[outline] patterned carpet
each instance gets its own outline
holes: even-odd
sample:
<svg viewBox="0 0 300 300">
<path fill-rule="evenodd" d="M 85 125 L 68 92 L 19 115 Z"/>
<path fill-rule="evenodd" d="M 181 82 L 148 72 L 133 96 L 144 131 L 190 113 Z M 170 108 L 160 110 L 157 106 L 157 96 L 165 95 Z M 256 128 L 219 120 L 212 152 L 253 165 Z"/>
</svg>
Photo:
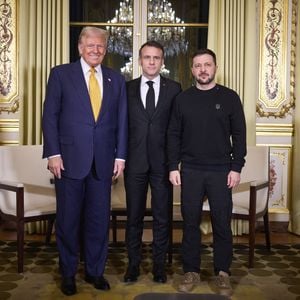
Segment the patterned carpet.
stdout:
<svg viewBox="0 0 300 300">
<path fill-rule="evenodd" d="M 232 267 L 232 281 L 234 292 L 232 299 L 245 300 L 276 299 L 281 300 L 300 299 L 300 244 L 286 245 L 272 245 L 272 252 L 268 253 L 263 246 L 257 246 L 255 253 L 255 268 L 248 270 L 247 265 L 247 246 L 238 244 L 234 248 L 234 259 Z M 59 289 L 60 281 L 60 276 L 58 272 L 58 264 L 56 244 L 46 246 L 41 242 L 27 242 L 25 253 L 25 270 L 23 274 L 16 274 L 16 242 L 0 242 L 0 299 L 60 299 L 65 298 Z M 151 292 L 156 293 L 168 293 L 173 294 L 177 292 L 177 287 L 182 275 L 179 244 L 174 246 L 174 260 L 172 266 L 168 266 L 168 284 L 159 284 L 152 281 L 151 245 L 147 244 L 143 245 L 143 262 L 141 268 L 142 273 L 137 284 L 126 284 L 121 281 L 127 265 L 126 252 L 123 242 L 116 245 L 110 246 L 107 267 L 105 274 L 111 285 L 111 290 L 107 292 L 96 290 L 83 280 L 83 268 L 80 264 L 77 279 L 78 294 L 67 299 L 133 300 L 138 295 Z M 193 290 L 193 294 L 212 294 L 216 293 L 214 285 L 212 270 L 212 249 L 210 245 L 203 245 L 202 258 L 201 284 Z"/>
</svg>

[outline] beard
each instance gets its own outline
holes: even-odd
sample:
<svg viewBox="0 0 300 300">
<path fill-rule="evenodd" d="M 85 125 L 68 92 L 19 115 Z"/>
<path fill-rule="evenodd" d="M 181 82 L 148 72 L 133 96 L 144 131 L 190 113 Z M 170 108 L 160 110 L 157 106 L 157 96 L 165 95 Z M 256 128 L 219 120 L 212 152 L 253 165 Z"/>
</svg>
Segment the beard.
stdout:
<svg viewBox="0 0 300 300">
<path fill-rule="evenodd" d="M 201 85 L 207 85 L 214 81 L 215 75 L 214 73 L 212 76 L 208 76 L 206 79 L 202 79 L 201 76 L 202 75 L 204 74 L 200 74 L 200 76 L 196 78 L 197 83 L 199 83 Z M 207 75 L 206 72 L 205 74 Z"/>
</svg>

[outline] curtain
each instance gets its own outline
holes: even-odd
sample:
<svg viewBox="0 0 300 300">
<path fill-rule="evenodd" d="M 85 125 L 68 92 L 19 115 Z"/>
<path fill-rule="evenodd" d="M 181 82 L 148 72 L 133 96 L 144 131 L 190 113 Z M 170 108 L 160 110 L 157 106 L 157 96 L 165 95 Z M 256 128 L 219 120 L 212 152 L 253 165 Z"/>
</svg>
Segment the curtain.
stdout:
<svg viewBox="0 0 300 300">
<path fill-rule="evenodd" d="M 239 94 L 243 103 L 247 126 L 247 145 L 256 145 L 256 102 L 258 94 L 257 67 L 258 55 L 257 42 L 256 13 L 256 1 L 250 0 L 210 0 L 208 35 L 208 47 L 216 53 L 218 69 L 216 79 L 218 83 L 233 89 Z M 248 233 L 248 222 L 240 220 L 232 220 L 232 230 L 234 235 L 239 235 L 243 233 Z M 210 223 L 202 223 L 201 228 L 203 232 L 211 232 L 211 228 Z"/>
<path fill-rule="evenodd" d="M 247 145 L 255 145 L 256 141 L 256 102 L 258 95 L 258 82 L 257 78 L 258 60 L 258 50 L 257 43 L 258 41 L 256 23 L 257 18 L 256 13 L 256 1 L 250 0 L 210 0 L 208 35 L 208 48 L 210 48 L 216 53 L 218 66 L 217 77 L 217 82 L 235 90 L 240 96 L 243 103 L 247 125 Z"/>
<path fill-rule="evenodd" d="M 23 0 L 19 2 L 19 32 L 20 50 L 19 54 L 20 60 L 19 76 L 20 80 L 20 101 L 21 107 L 20 134 L 20 144 L 42 144 L 41 120 L 42 114 L 42 108 L 49 71 L 55 65 L 68 62 L 69 58 L 69 0 Z"/>
<path fill-rule="evenodd" d="M 65 63 L 69 61 L 69 0 L 21 0 L 19 3 L 19 59 L 20 62 L 19 69 L 21 120 L 20 118 L 20 144 L 26 144 L 33 145 L 42 143 L 42 136 L 41 123 L 43 102 L 45 95 L 47 80 L 51 67 L 60 64 Z M 44 233 L 47 225 L 43 222 L 28 223 L 26 226 L 27 233 Z"/>
<path fill-rule="evenodd" d="M 300 88 L 299 84 L 295 84 L 295 91 L 296 103 L 294 119 L 294 128 L 295 132 L 294 134 L 293 157 L 293 162 L 292 164 L 293 168 L 293 172 L 292 176 L 293 184 L 292 183 L 293 188 L 291 197 L 290 212 L 290 219 L 289 230 L 294 233 L 300 235 L 300 173 L 300 105 Z M 299 80 L 300 76 L 300 28 L 300 10 L 298 5 L 297 20 L 297 30 L 296 28 L 297 35 L 295 43 L 296 47 L 296 59 L 295 78 Z"/>
</svg>

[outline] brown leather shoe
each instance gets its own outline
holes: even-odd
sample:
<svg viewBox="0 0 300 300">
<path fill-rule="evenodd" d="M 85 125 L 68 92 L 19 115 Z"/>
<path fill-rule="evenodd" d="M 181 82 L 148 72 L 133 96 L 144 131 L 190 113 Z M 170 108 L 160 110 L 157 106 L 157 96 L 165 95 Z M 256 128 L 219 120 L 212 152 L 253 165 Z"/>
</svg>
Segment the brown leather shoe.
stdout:
<svg viewBox="0 0 300 300">
<path fill-rule="evenodd" d="M 200 277 L 199 273 L 193 272 L 186 272 L 184 275 L 182 282 L 179 285 L 178 289 L 180 292 L 184 292 L 187 293 L 191 291 L 192 291 L 193 288 L 200 283 Z"/>
</svg>

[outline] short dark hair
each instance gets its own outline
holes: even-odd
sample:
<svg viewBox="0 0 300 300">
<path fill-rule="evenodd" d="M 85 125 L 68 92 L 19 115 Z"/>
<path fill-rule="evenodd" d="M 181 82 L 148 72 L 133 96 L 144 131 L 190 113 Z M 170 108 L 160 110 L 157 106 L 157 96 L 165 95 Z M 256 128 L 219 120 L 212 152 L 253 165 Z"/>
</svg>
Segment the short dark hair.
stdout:
<svg viewBox="0 0 300 300">
<path fill-rule="evenodd" d="M 153 40 L 149 40 L 151 41 L 148 41 L 141 46 L 139 50 L 139 57 L 141 57 L 142 50 L 145 46 L 154 47 L 160 49 L 162 52 L 163 58 L 164 56 L 164 49 L 162 45 L 158 42 Z"/>
<path fill-rule="evenodd" d="M 211 49 L 205 48 L 204 48 L 197 50 L 192 56 L 192 61 L 193 63 L 193 59 L 197 56 L 207 54 L 211 56 L 212 56 L 213 60 L 216 66 L 216 55 Z"/>
</svg>

